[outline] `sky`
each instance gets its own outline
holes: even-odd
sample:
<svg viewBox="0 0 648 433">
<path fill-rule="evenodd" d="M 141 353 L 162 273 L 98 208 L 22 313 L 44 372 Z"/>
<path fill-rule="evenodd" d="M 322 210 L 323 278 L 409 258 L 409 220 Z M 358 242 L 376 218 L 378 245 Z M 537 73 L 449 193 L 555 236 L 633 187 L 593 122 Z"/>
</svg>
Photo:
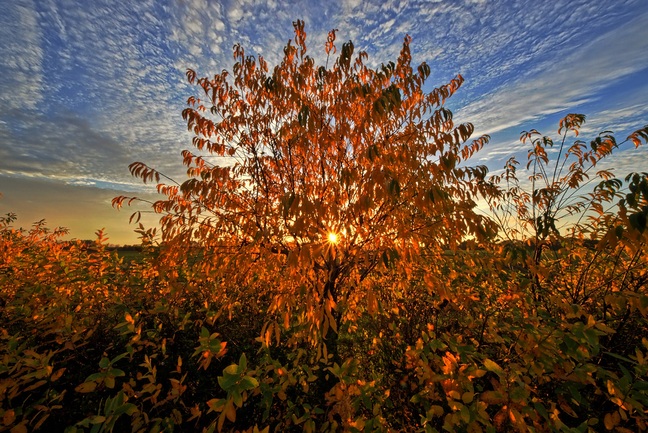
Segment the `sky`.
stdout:
<svg viewBox="0 0 648 433">
<path fill-rule="evenodd" d="M 338 46 L 348 40 L 369 54 L 369 63 L 376 66 L 396 59 L 406 33 L 410 35 L 413 63 L 427 62 L 432 70 L 429 88 L 444 84 L 460 72 L 467 81 L 448 102 L 457 122 L 473 122 L 476 136 L 489 133 L 492 141 L 470 162 L 486 165 L 495 173 L 512 154 L 525 161 L 527 147 L 519 142 L 520 131 L 534 128 L 555 135 L 558 119 L 571 112 L 587 114 L 583 135 L 593 138 L 599 131 L 611 130 L 621 139 L 648 123 L 648 0 L 449 0 L 421 1 L 303 0 L 287 1 L 221 0 L 0 0 L 0 194 L 0 214 L 17 213 L 17 226 L 27 227 L 44 218 L 50 227 L 66 226 L 70 231 L 69 238 L 93 239 L 96 229 L 104 228 L 112 244 L 138 243 L 128 208 L 117 211 L 110 206 L 111 199 L 119 194 L 152 198 L 154 187 L 131 177 L 127 164 L 140 160 L 179 180 L 186 178 L 180 151 L 191 148 L 191 138 L 181 117 L 187 98 L 197 92 L 184 80 L 187 67 L 196 70 L 201 77 L 232 68 L 232 46 L 240 42 L 248 54 L 261 55 L 272 65 L 277 63 L 287 41 L 293 37 L 293 20 L 305 20 L 309 53 L 321 62 L 328 30 L 336 28 Z M 648 171 L 648 149 L 624 145 L 608 165 L 620 177 L 631 171 Z M 155 215 L 146 215 L 145 225 L 154 224 Z"/>
</svg>

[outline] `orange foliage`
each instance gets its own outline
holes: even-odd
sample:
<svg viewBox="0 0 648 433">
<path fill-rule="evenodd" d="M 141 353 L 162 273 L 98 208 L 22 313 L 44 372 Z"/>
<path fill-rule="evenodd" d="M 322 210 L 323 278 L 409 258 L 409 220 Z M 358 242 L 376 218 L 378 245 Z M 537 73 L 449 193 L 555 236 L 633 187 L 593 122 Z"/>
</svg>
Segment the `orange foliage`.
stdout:
<svg viewBox="0 0 648 433">
<path fill-rule="evenodd" d="M 408 36 L 396 61 L 369 68 L 366 55 L 347 41 L 338 51 L 332 29 L 325 44 L 326 64 L 320 67 L 307 53 L 303 22 L 297 21 L 281 62 L 272 70 L 263 58 L 248 56 L 240 45 L 234 46 L 235 67 L 209 78 L 187 70 L 187 80 L 200 88 L 183 112 L 195 149 L 181 154 L 189 179 L 179 183 L 141 162 L 130 164 L 131 173 L 146 183 L 155 181 L 161 200 L 149 204 L 161 217 L 162 236 L 138 223 L 143 249 L 129 262 L 108 250 L 101 230 L 95 243 L 63 242 L 41 222 L 28 231 L 14 228 L 14 215 L 0 218 L 0 432 L 199 431 L 205 432 L 336 431 L 471 431 L 646 431 L 648 419 L 648 264 L 647 255 L 648 173 L 632 173 L 622 180 L 596 166 L 618 148 L 614 134 L 605 131 L 588 144 L 579 137 L 586 117 L 571 113 L 560 122 L 557 141 L 534 130 L 521 134 L 528 147 L 527 180 L 518 178 L 518 161 L 511 157 L 501 175 L 488 177 L 486 167 L 471 167 L 469 158 L 488 142 L 488 136 L 469 141 L 474 128 L 468 123 L 456 125 L 444 102 L 462 86 L 462 76 L 426 93 L 429 65 L 412 66 Z M 627 138 L 637 146 L 646 143 L 647 126 Z M 490 215 L 479 215 L 474 205 L 479 197 L 490 205 Z M 116 197 L 114 207 L 142 203 L 135 197 Z"/>
</svg>

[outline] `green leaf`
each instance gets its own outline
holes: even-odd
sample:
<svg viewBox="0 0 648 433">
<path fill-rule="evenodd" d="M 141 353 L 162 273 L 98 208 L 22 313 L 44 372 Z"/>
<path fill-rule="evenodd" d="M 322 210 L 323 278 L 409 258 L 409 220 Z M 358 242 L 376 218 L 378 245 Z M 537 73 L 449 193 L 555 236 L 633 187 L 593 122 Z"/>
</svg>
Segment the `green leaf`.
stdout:
<svg viewBox="0 0 648 433">
<path fill-rule="evenodd" d="M 234 375 L 226 372 L 223 376 L 218 376 L 218 381 L 219 385 L 224 391 L 229 392 L 236 386 L 240 378 L 239 375 Z"/>
<path fill-rule="evenodd" d="M 483 362 L 483 364 L 486 369 L 487 370 L 492 372 L 496 374 L 501 378 L 505 378 L 505 373 L 503 369 L 496 363 L 490 359 L 486 358 Z"/>
<path fill-rule="evenodd" d="M 243 390 L 250 390 L 255 388 L 259 386 L 259 385 L 258 381 L 254 378 L 250 376 L 246 376 L 241 379 L 241 380 L 239 384 L 240 389 Z"/>
<path fill-rule="evenodd" d="M 82 393 L 87 393 L 92 392 L 96 389 L 97 385 L 97 383 L 93 381 L 91 382 L 85 382 L 79 385 L 75 388 L 76 391 Z"/>
<path fill-rule="evenodd" d="M 121 377 L 125 376 L 125 372 L 123 370 L 115 368 L 110 368 L 112 369 L 108 370 L 107 374 L 113 377 Z"/>
<path fill-rule="evenodd" d="M 247 360 L 245 354 L 246 353 L 242 353 L 239 360 L 239 367 L 238 372 L 241 373 L 242 373 L 247 370 Z"/>
<path fill-rule="evenodd" d="M 238 387 L 237 388 L 234 392 L 230 393 L 230 395 L 235 406 L 240 408 L 243 404 L 243 398 Z"/>
<path fill-rule="evenodd" d="M 108 358 L 104 357 L 100 360 L 99 365 L 100 367 L 104 369 L 109 367 L 110 363 L 110 361 Z"/>
<path fill-rule="evenodd" d="M 85 382 L 89 382 L 99 380 L 97 379 L 102 379 L 105 377 L 105 373 L 94 373 L 86 378 Z"/>
<path fill-rule="evenodd" d="M 106 418 L 103 416 L 99 415 L 95 415 L 90 417 L 89 416 L 89 420 L 90 424 L 99 424 L 105 422 Z"/>
<path fill-rule="evenodd" d="M 110 361 L 110 364 L 114 364 L 118 361 L 128 356 L 129 356 L 128 351 L 117 356 Z"/>
<path fill-rule="evenodd" d="M 237 376 L 240 374 L 239 371 L 239 366 L 236 364 L 231 364 L 223 370 L 224 374 L 226 375 Z"/>
<path fill-rule="evenodd" d="M 616 354 L 611 352 L 604 352 L 604 354 L 605 354 L 618 359 L 632 364 L 636 363 L 636 362 L 628 358 L 621 355 Z"/>
</svg>

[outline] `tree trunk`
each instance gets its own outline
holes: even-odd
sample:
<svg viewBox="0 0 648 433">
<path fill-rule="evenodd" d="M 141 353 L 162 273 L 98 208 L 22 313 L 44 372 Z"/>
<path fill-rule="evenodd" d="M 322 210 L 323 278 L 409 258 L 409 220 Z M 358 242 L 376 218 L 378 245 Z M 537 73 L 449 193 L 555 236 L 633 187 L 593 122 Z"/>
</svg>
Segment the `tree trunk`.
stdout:
<svg viewBox="0 0 648 433">
<path fill-rule="evenodd" d="M 324 338 L 324 342 L 327 352 L 330 357 L 330 361 L 326 364 L 331 367 L 336 363 L 341 366 L 342 360 L 339 349 L 339 336 L 342 314 L 337 306 L 338 296 L 338 289 L 336 285 L 338 271 L 338 267 L 334 267 L 329 275 L 329 279 L 325 286 L 325 300 L 329 295 L 337 305 L 331 312 L 332 316 L 336 326 L 336 332 L 330 325 Z M 324 408 L 327 406 L 326 394 L 339 382 L 339 378 L 325 367 L 320 372 L 318 379 L 320 385 L 321 399 Z"/>
</svg>

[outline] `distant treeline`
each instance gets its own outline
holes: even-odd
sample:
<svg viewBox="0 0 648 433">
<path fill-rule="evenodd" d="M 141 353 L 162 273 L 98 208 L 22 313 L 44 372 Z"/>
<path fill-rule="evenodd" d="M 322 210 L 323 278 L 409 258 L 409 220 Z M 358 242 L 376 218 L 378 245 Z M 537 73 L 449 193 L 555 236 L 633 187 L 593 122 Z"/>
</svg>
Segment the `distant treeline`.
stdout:
<svg viewBox="0 0 648 433">
<path fill-rule="evenodd" d="M 127 251 L 142 252 L 143 250 L 142 245 L 108 245 L 103 248 L 109 251 L 116 251 L 118 252 L 123 251 Z M 89 250 L 96 250 L 97 245 L 96 240 L 82 240 L 78 242 L 80 242 L 83 246 Z M 67 241 L 71 243 L 75 243 L 77 241 Z"/>
</svg>

